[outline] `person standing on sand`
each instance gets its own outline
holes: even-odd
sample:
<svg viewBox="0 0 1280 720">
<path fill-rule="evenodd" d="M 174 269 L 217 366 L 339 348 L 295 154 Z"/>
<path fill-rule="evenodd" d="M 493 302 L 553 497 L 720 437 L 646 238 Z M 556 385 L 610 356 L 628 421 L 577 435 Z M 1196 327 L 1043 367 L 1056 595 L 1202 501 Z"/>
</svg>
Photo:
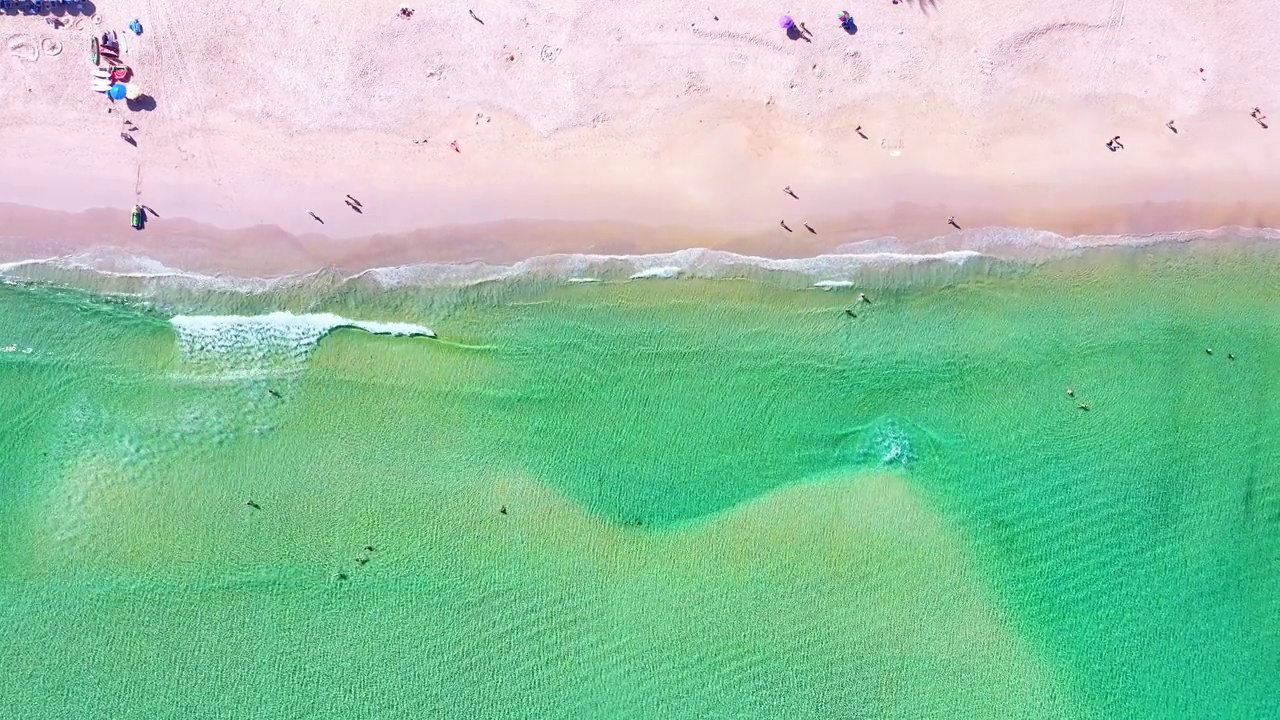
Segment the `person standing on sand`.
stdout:
<svg viewBox="0 0 1280 720">
<path fill-rule="evenodd" d="M 785 220 L 781 221 L 780 222 L 780 226 L 788 232 L 794 232 L 786 225 Z"/>
<path fill-rule="evenodd" d="M 325 224 L 323 220 L 313 212 L 308 211 L 310 212 L 307 213 L 314 219 L 321 224 Z"/>
</svg>

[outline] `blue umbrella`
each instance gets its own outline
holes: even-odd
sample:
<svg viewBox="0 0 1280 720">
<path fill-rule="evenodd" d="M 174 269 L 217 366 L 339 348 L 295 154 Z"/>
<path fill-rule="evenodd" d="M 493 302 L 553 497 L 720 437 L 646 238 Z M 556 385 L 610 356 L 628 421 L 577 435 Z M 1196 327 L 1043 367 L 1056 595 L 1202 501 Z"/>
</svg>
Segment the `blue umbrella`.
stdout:
<svg viewBox="0 0 1280 720">
<path fill-rule="evenodd" d="M 119 83 L 115 83 L 108 89 L 107 94 L 112 100 L 120 100 L 125 98 L 127 89 L 124 84 Z"/>
</svg>

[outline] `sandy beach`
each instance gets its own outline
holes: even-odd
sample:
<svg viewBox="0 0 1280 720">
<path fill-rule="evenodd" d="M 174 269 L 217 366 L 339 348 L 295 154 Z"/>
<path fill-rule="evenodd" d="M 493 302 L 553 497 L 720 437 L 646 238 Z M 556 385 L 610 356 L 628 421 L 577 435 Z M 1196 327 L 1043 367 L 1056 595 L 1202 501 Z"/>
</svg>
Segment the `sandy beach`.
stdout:
<svg viewBox="0 0 1280 720">
<path fill-rule="evenodd" d="M 418 7 L 405 19 L 393 4 L 325 2 L 285 9 L 127 0 L 53 15 L 0 14 L 6 36 L 0 80 L 10 90 L 0 109 L 7 183 L 0 197 L 0 262 L 110 247 L 143 253 L 186 268 L 269 274 L 332 265 L 348 269 L 429 260 L 508 260 L 555 252 L 634 253 L 704 246 L 778 257 L 809 255 L 886 234 L 911 242 L 952 234 L 949 216 L 962 228 L 1027 227 L 1071 235 L 1169 232 L 1225 226 L 1280 227 L 1280 204 L 1270 190 L 1280 172 L 1280 129 L 1250 116 L 1254 106 L 1280 120 L 1280 73 L 1275 24 L 1261 3 L 1123 0 L 1058 7 L 953 0 L 764 6 L 742 3 L 698 5 L 652 0 L 622 8 L 600 3 L 447 2 Z M 122 56 L 150 100 L 130 108 L 89 90 L 89 39 L 110 28 L 125 38 Z M 155 211 L 145 232 L 129 229 L 128 211 L 138 201 Z M 136 124 L 136 148 L 119 138 L 123 117 Z M 808 30 L 789 35 L 777 22 L 785 12 Z M 836 22 L 841 9 L 853 13 L 855 33 Z M 144 26 L 140 37 L 125 29 L 134 17 Z M 361 201 L 361 214 L 344 203 L 348 194 Z M 1125 149 L 1104 147 L 1116 135 Z"/>
</svg>

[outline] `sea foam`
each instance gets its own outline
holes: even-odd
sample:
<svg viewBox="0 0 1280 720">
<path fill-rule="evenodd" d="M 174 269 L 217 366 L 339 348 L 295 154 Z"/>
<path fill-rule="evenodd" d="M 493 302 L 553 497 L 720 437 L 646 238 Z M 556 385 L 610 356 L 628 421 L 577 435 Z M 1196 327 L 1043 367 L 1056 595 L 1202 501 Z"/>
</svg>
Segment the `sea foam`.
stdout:
<svg viewBox="0 0 1280 720">
<path fill-rule="evenodd" d="M 1096 249 L 1136 248 L 1228 239 L 1244 243 L 1280 241 L 1280 230 L 1234 227 L 1150 235 L 1068 236 L 1026 228 L 989 227 L 963 231 L 925 240 L 906 241 L 890 236 L 845 243 L 822 255 L 794 258 L 771 258 L 703 248 L 646 254 L 550 254 L 508 264 L 481 262 L 428 262 L 372 268 L 349 275 L 333 268 L 268 278 L 202 274 L 178 269 L 144 256 L 109 248 L 62 256 L 0 263 L 0 282 L 31 281 L 62 284 L 126 296 L 166 296 L 176 292 L 203 291 L 252 295 L 291 289 L 336 288 L 351 284 L 380 288 L 464 288 L 492 282 L 529 280 L 554 283 L 621 282 L 654 279 L 752 279 L 787 286 L 831 290 L 899 283 L 915 274 L 934 275 L 934 279 L 958 279 L 970 272 L 997 272 Z"/>
<path fill-rule="evenodd" d="M 382 322 L 353 320 L 331 313 L 297 314 L 286 312 L 275 312 L 252 316 L 228 315 L 178 315 L 169 320 L 177 336 L 179 352 L 187 359 L 232 355 L 262 361 L 305 358 L 326 334 L 340 328 L 352 328 L 373 334 L 406 337 L 437 337 L 433 330 L 420 325 L 401 322 Z"/>
</svg>

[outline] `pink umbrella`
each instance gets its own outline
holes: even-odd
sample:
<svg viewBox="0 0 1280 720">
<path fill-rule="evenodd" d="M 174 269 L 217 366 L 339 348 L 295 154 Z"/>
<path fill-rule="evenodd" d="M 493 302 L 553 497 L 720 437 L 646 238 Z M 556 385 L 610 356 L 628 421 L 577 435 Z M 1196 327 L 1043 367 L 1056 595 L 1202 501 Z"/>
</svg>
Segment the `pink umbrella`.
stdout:
<svg viewBox="0 0 1280 720">
<path fill-rule="evenodd" d="M 780 27 L 785 30 L 790 30 L 794 26 L 794 22 L 791 16 L 787 15 L 784 15 L 780 18 L 779 23 Z"/>
</svg>

